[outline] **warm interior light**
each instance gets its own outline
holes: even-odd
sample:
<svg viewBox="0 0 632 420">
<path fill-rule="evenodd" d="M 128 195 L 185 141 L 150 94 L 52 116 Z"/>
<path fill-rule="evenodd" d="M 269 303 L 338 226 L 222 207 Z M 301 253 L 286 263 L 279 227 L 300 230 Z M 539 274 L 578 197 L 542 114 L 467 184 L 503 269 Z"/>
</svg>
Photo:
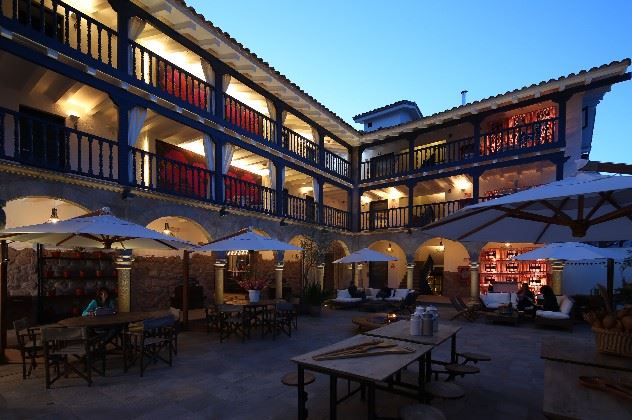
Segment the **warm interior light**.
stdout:
<svg viewBox="0 0 632 420">
<path fill-rule="evenodd" d="M 511 243 L 507 242 L 505 243 L 505 247 L 510 248 L 511 247 Z"/>
<path fill-rule="evenodd" d="M 261 165 L 251 165 L 235 159 L 231 162 L 231 166 L 262 176 L 269 176 L 270 174 L 269 169 Z M 186 150 L 188 150 L 200 155 L 205 156 L 205 153 L 202 139 L 197 139 L 178 144 L 177 146 Z"/>
<path fill-rule="evenodd" d="M 440 242 L 438 246 L 438 250 L 441 252 L 443 252 L 445 248 L 443 242 L 441 238 L 440 241 Z"/>
<path fill-rule="evenodd" d="M 49 223 L 54 223 L 52 224 L 59 222 L 60 220 L 58 216 L 58 213 L 57 208 L 53 207 L 51 211 L 51 215 L 48 220 Z"/>
<path fill-rule="evenodd" d="M 301 187 L 297 190 L 299 190 L 299 193 L 304 195 L 309 193 L 312 192 L 313 192 L 313 187 L 307 186 L 303 186 L 305 187 Z"/>
<path fill-rule="evenodd" d="M 165 222 L 163 232 L 166 235 L 171 235 L 172 233 L 172 232 L 168 223 L 169 222 Z"/>
<path fill-rule="evenodd" d="M 470 182 L 467 178 L 463 177 L 458 177 L 454 182 L 454 187 L 458 189 L 462 192 L 464 192 L 467 190 L 471 187 L 471 183 Z"/>
<path fill-rule="evenodd" d="M 389 243 L 387 249 L 388 252 L 392 252 L 392 248 L 391 243 Z"/>
</svg>

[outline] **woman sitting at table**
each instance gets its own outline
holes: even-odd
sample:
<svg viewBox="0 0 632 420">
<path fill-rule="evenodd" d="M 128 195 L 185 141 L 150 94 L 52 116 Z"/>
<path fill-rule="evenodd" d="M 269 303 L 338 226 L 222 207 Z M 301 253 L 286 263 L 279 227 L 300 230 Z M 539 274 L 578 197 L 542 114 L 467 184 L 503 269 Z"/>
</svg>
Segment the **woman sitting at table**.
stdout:
<svg viewBox="0 0 632 420">
<path fill-rule="evenodd" d="M 534 307 L 535 300 L 535 296 L 529 288 L 528 283 L 523 283 L 521 289 L 517 293 L 518 302 L 517 303 L 517 309 L 521 311 L 525 311 L 532 310 Z"/>
<path fill-rule="evenodd" d="M 94 314 L 98 308 L 107 308 L 113 311 L 116 309 L 114 300 L 111 296 L 107 288 L 102 287 L 97 290 L 96 298 L 92 300 L 84 310 L 81 316 L 89 316 Z"/>
<path fill-rule="evenodd" d="M 547 285 L 541 286 L 540 292 L 543 296 L 543 301 L 542 310 L 546 311 L 550 311 L 559 312 L 560 310 L 558 302 L 556 297 L 551 287 Z"/>
</svg>

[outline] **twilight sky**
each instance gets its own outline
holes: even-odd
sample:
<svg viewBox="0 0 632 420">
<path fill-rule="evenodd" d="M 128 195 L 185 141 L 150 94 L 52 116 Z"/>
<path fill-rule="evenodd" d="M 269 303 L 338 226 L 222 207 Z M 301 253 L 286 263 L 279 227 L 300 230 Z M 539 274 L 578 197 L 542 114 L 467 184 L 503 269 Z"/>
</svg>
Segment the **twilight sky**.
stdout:
<svg viewBox="0 0 632 420">
<path fill-rule="evenodd" d="M 584 69 L 632 56 L 632 1 L 623 0 L 509 1 L 429 1 L 329 0 L 307 1 L 285 0 L 214 2 L 199 0 L 187 0 L 190 5 L 351 124 L 353 115 L 402 99 L 409 99 L 417 102 L 425 116 L 460 104 L 460 90 L 469 90 L 468 100 L 473 101 Z M 632 80 L 615 85 L 598 107 L 591 160 L 632 163 Z"/>
</svg>

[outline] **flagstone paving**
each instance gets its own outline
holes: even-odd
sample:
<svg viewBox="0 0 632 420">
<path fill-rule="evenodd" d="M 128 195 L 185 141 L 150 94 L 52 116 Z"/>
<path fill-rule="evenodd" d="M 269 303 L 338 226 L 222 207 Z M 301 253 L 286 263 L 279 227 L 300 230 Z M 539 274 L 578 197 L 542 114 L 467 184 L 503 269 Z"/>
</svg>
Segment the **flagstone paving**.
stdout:
<svg viewBox="0 0 632 420">
<path fill-rule="evenodd" d="M 34 377 L 22 381 L 19 364 L 0 365 L 0 419 L 69 419 L 80 418 L 116 420 L 123 419 L 292 419 L 297 417 L 296 389 L 280 384 L 281 375 L 296 370 L 289 358 L 357 334 L 351 320 L 358 312 L 325 310 L 320 318 L 300 317 L 298 332 L 291 337 L 281 336 L 275 340 L 255 338 L 244 343 L 235 339 L 220 344 L 217 335 L 194 331 L 180 335 L 180 352 L 171 368 L 163 364 L 151 366 L 142 379 L 135 370 L 123 374 L 120 360 L 112 360 L 106 377 L 96 376 L 92 388 L 75 378 L 62 379 L 49 390 L 45 389 L 42 367 L 36 368 Z M 559 335 L 585 340 L 591 340 L 591 331 L 584 325 L 577 326 L 573 332 L 537 329 L 530 322 L 516 326 L 491 325 L 478 321 L 473 323 L 453 321 L 463 326 L 457 341 L 458 349 L 490 354 L 493 358 L 491 362 L 480 363 L 481 373 L 456 380 L 467 390 L 464 399 L 434 403 L 451 419 L 543 419 L 541 412 L 543 392 L 543 362 L 539 357 L 541 343 Z M 307 387 L 309 418 L 328 419 L 328 381 L 322 375 L 316 375 L 316 382 Z M 415 401 L 377 392 L 378 415 L 396 417 L 397 407 Z M 339 419 L 366 418 L 366 407 L 357 395 L 339 406 Z M 433 359 L 447 358 L 450 348 L 447 343 L 433 353 Z M 450 310 L 440 308 L 444 320 L 450 315 Z M 342 393 L 347 388 L 341 384 L 338 389 Z"/>
</svg>

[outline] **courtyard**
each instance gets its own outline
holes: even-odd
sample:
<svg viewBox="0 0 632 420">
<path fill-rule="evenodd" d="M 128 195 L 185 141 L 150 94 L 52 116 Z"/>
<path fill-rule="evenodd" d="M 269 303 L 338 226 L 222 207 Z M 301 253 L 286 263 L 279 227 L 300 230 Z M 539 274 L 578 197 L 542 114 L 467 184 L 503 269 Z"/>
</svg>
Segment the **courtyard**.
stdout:
<svg viewBox="0 0 632 420">
<path fill-rule="evenodd" d="M 350 320 L 360 312 L 324 309 L 321 317 L 300 316 L 297 330 L 290 338 L 284 335 L 276 339 L 255 337 L 243 343 L 235 337 L 221 343 L 215 333 L 207 335 L 203 324 L 193 321 L 191 331 L 181 333 L 178 353 L 171 368 L 162 363 L 150 366 L 143 378 L 139 377 L 137 368 L 123 374 L 122 360 L 110 356 L 106 377 L 96 376 L 91 388 L 78 378 L 61 379 L 49 390 L 44 389 L 44 368 L 40 365 L 29 379 L 22 380 L 20 364 L 14 363 L 0 366 L 0 410 L 3 419 L 71 419 L 75 418 L 112 419 L 134 418 L 141 419 L 289 419 L 296 418 L 297 404 L 297 389 L 283 385 L 280 380 L 283 374 L 297 370 L 290 358 L 358 334 Z M 481 319 L 474 322 L 447 321 L 455 311 L 445 306 L 439 308 L 442 322 L 457 324 L 463 327 L 457 335 L 457 350 L 484 353 L 492 356 L 491 362 L 479 363 L 481 373 L 455 379 L 457 383 L 465 388 L 466 396 L 460 400 L 433 401 L 432 405 L 441 409 L 449 419 L 542 419 L 544 363 L 540 358 L 540 345 L 561 336 L 584 342 L 594 339 L 587 325 L 576 325 L 573 332 L 537 328 L 529 321 L 516 326 L 487 324 Z M 307 386 L 309 419 L 328 419 L 329 395 L 328 378 L 317 374 L 315 382 Z M 376 398 L 378 416 L 397 417 L 397 408 L 415 401 L 378 391 Z M 340 419 L 366 418 L 366 406 L 357 394 L 337 407 Z M 451 346 L 444 342 L 433 355 L 433 359 L 447 360 Z M 339 380 L 339 395 L 346 391 L 346 382 Z M 415 375 L 414 367 L 404 374 Z"/>
</svg>

